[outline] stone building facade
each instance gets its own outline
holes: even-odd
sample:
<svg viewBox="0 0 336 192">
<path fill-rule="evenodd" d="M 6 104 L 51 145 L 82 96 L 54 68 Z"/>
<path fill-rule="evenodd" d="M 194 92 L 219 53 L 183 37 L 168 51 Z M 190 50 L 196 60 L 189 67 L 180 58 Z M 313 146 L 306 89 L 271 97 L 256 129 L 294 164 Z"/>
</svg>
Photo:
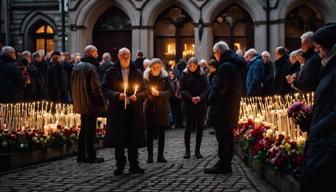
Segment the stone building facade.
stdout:
<svg viewBox="0 0 336 192">
<path fill-rule="evenodd" d="M 213 43 L 218 40 L 225 40 L 235 49 L 245 50 L 253 46 L 260 52 L 268 49 L 272 52 L 276 47 L 281 45 L 293 49 L 299 47 L 299 37 L 304 31 L 313 30 L 325 24 L 336 22 L 336 1 L 324 0 L 65 0 L 65 14 L 61 14 L 61 0 L 3 0 L 1 4 L 1 18 L 0 39 L 20 50 L 32 50 L 43 47 L 47 50 L 53 49 L 62 50 L 62 38 L 65 43 L 65 50 L 72 53 L 82 51 L 84 46 L 88 44 L 94 44 L 102 51 L 115 52 L 118 48 L 125 46 L 131 48 L 133 57 L 137 50 L 142 50 L 147 57 L 162 57 L 167 62 L 176 62 L 179 58 L 194 55 L 199 58 L 211 58 Z M 62 31 L 62 17 L 65 17 L 65 30 L 63 38 Z"/>
</svg>

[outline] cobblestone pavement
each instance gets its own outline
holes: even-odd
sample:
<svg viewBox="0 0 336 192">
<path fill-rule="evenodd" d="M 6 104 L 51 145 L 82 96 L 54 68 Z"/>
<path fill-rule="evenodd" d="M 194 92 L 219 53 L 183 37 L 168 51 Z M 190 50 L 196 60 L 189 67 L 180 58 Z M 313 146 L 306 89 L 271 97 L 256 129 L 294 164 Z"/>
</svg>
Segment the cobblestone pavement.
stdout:
<svg viewBox="0 0 336 192">
<path fill-rule="evenodd" d="M 215 135 L 209 135 L 209 129 L 205 130 L 203 140 L 201 151 L 204 157 L 203 159 L 197 159 L 193 158 L 185 160 L 182 157 L 184 153 L 183 134 L 183 130 L 170 130 L 166 132 L 166 145 L 165 156 L 169 163 L 160 163 L 146 164 L 147 153 L 145 148 L 140 150 L 139 155 L 140 165 L 146 170 L 145 174 L 128 174 L 128 167 L 125 168 L 126 175 L 119 177 L 113 176 L 113 171 L 115 167 L 114 154 L 113 149 L 102 149 L 98 151 L 99 155 L 104 157 L 106 161 L 100 164 L 91 164 L 77 163 L 75 156 L 67 157 L 65 159 L 46 162 L 11 171 L 0 176 L 0 191 L 104 191 L 171 191 L 175 192 L 184 191 L 242 191 L 274 191 L 268 186 L 236 157 L 234 157 L 233 168 L 233 173 L 226 175 L 218 175 L 204 174 L 203 169 L 215 164 L 217 160 L 216 151 L 217 149 Z M 193 149 L 196 135 L 192 135 L 191 152 Z M 155 145 L 154 152 L 157 148 L 157 145 Z"/>
</svg>

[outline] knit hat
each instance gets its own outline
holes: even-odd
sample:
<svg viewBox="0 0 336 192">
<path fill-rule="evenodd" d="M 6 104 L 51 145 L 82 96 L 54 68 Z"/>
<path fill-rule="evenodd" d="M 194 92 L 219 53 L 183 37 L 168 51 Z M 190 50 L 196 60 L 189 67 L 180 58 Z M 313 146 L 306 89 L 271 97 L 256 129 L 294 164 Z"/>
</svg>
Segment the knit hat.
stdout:
<svg viewBox="0 0 336 192">
<path fill-rule="evenodd" d="M 329 50 L 331 50 L 334 45 L 336 42 L 336 24 L 332 24 L 330 25 L 324 26 L 317 30 L 313 37 L 313 41 L 320 45 Z"/>
<path fill-rule="evenodd" d="M 155 64 L 160 64 L 162 67 L 163 64 L 161 60 L 162 59 L 157 58 L 153 58 L 153 60 L 152 58 L 148 66 L 149 68 L 153 67 L 151 66 Z"/>
</svg>

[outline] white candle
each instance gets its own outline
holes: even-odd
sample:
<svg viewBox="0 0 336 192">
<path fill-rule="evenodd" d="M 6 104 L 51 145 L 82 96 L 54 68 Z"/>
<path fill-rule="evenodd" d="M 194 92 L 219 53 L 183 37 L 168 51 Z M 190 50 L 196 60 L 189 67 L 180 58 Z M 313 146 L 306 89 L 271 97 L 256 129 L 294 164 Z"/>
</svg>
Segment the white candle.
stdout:
<svg viewBox="0 0 336 192">
<path fill-rule="evenodd" d="M 137 92 L 138 86 L 136 84 L 134 94 L 133 95 L 135 96 Z"/>
</svg>

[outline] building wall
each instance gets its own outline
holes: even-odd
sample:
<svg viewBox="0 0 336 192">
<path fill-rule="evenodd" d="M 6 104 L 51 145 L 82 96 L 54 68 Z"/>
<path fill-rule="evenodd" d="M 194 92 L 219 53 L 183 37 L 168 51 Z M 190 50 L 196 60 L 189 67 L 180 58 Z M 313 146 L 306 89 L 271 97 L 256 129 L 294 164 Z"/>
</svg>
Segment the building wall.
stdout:
<svg viewBox="0 0 336 192">
<path fill-rule="evenodd" d="M 219 13 L 228 6 L 234 3 L 245 9 L 250 15 L 255 24 L 254 41 L 255 48 L 260 52 L 266 50 L 266 13 L 263 8 L 265 1 L 261 0 L 174 0 L 69 0 L 68 11 L 66 15 L 66 33 L 68 41 L 66 41 L 66 50 L 70 52 L 81 52 L 86 45 L 92 43 L 93 28 L 99 16 L 112 6 L 120 8 L 130 19 L 133 28 L 132 33 L 132 53 L 134 54 L 139 49 L 143 50 L 146 56 L 152 57 L 154 53 L 154 36 L 153 27 L 159 14 L 171 6 L 175 5 L 186 11 L 196 25 L 195 30 L 195 35 L 196 57 L 209 59 L 212 51 L 213 40 L 212 29 L 212 22 Z M 38 2 L 30 0 L 11 0 L 11 13 L 10 24 L 11 28 L 10 43 L 20 50 L 27 49 L 29 43 L 27 40 L 29 35 L 28 30 L 37 21 L 41 19 L 53 26 L 55 33 L 55 37 L 56 49 L 61 50 L 61 13 L 59 7 L 59 0 L 39 0 Z M 270 11 L 270 51 L 272 52 L 277 46 L 284 45 L 285 41 L 285 19 L 288 13 L 296 7 L 303 4 L 308 6 L 321 14 L 325 23 L 336 22 L 336 1 L 322 0 L 280 0 L 278 6 L 274 9 Z M 197 25 L 201 15 L 204 22 L 202 41 L 199 41 Z M 271 7 L 275 4 L 276 0 L 270 0 Z"/>
</svg>

